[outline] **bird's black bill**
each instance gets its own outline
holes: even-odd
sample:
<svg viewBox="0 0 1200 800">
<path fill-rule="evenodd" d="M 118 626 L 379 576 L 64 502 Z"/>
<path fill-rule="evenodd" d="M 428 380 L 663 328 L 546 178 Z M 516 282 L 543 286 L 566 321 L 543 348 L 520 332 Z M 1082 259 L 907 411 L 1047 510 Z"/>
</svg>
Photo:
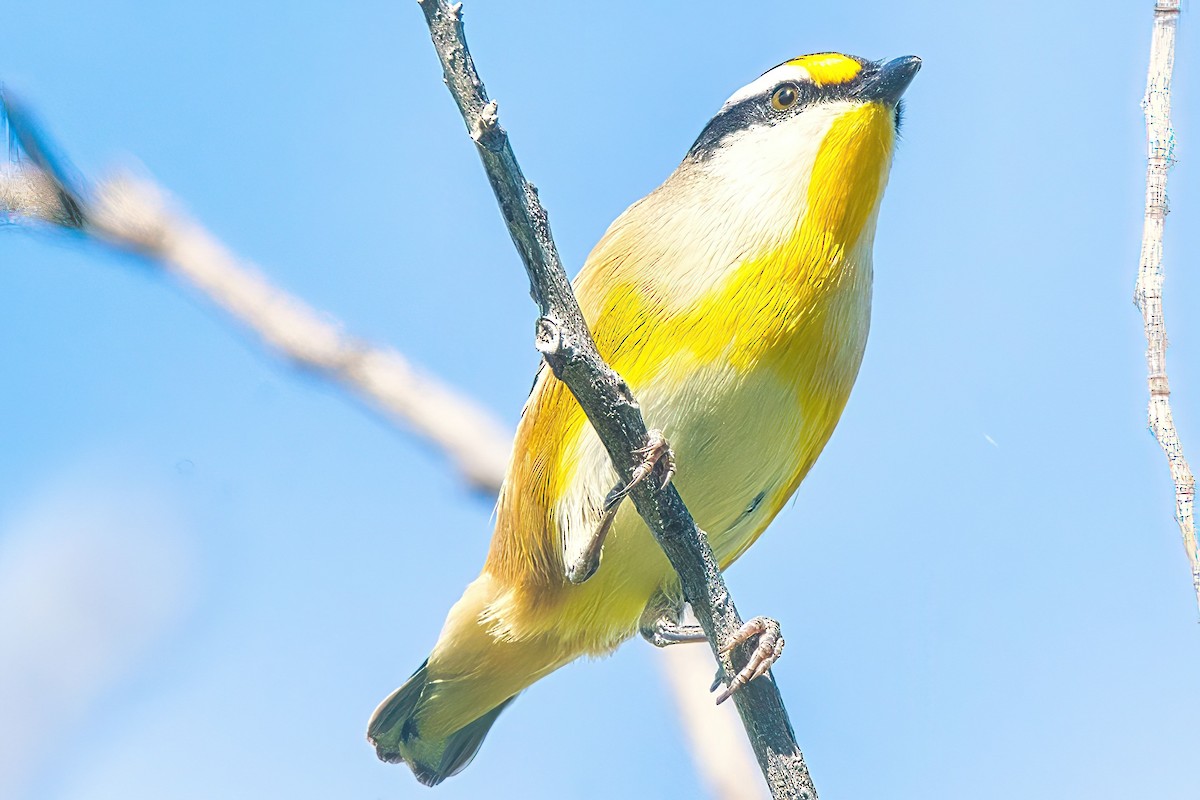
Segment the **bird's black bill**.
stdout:
<svg viewBox="0 0 1200 800">
<path fill-rule="evenodd" d="M 874 73 L 865 76 L 858 93 L 861 99 L 882 102 L 892 106 L 896 104 L 921 67 L 921 58 L 914 56 L 908 56 L 895 59 L 879 66 Z"/>
</svg>

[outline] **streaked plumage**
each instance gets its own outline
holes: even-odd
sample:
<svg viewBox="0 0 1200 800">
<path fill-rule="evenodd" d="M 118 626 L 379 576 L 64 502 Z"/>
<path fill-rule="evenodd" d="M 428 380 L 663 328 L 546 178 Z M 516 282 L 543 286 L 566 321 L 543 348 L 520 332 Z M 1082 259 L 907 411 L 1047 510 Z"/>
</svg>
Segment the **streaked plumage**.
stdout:
<svg viewBox="0 0 1200 800">
<path fill-rule="evenodd" d="M 725 567 L 749 547 L 795 491 L 833 431 L 858 372 L 868 333 L 875 222 L 890 166 L 897 120 L 896 100 L 920 62 L 910 61 L 898 91 L 877 98 L 888 71 L 878 65 L 838 54 L 817 54 L 783 63 L 731 97 L 664 185 L 622 213 L 594 248 L 574 285 L 602 355 L 630 383 L 649 425 L 663 430 L 680 464 L 675 484 Z M 678 596 L 677 579 L 662 552 L 629 503 L 617 513 L 596 575 L 577 586 L 563 572 L 594 532 L 605 496 L 618 478 L 603 447 L 567 388 L 543 368 L 526 405 L 497 509 L 495 533 L 483 571 L 452 609 L 427 664 L 378 709 L 368 732 L 382 759 L 407 761 L 422 782 L 435 783 L 466 766 L 502 705 L 534 681 L 581 655 L 606 654 L 634 633 L 655 595 Z"/>
</svg>

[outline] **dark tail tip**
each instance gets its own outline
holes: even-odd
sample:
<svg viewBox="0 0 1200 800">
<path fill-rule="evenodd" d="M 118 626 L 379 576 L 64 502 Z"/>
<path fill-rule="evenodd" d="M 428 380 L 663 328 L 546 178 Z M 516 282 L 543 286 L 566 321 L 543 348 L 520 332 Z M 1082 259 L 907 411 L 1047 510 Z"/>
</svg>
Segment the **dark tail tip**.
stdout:
<svg viewBox="0 0 1200 800">
<path fill-rule="evenodd" d="M 515 697 L 510 698 L 460 729 L 441 739 L 423 739 L 415 717 L 427 682 L 427 660 L 407 682 L 381 703 L 374 713 L 368 725 L 367 737 L 381 760 L 390 763 L 406 763 L 423 785 L 433 786 L 465 769 L 474 758 L 496 718 Z"/>
<path fill-rule="evenodd" d="M 375 746 L 379 759 L 389 763 L 397 763 L 405 760 L 401 750 L 401 744 L 415 735 L 414 715 L 427 682 L 427 658 L 404 684 L 385 699 L 374 711 L 368 725 L 367 737 L 369 742 Z"/>
</svg>

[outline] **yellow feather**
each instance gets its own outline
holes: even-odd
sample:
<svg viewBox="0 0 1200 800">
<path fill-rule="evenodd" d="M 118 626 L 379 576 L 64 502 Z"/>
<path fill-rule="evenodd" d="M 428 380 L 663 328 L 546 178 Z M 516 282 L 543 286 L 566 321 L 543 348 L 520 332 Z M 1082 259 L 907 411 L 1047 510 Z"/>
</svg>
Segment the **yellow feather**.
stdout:
<svg viewBox="0 0 1200 800">
<path fill-rule="evenodd" d="M 844 83 L 853 79 L 861 72 L 862 66 L 859 62 L 842 54 L 836 53 L 820 53 L 803 56 L 785 63 L 794 66 L 798 66 L 807 70 L 814 83 L 819 86 Z"/>
</svg>

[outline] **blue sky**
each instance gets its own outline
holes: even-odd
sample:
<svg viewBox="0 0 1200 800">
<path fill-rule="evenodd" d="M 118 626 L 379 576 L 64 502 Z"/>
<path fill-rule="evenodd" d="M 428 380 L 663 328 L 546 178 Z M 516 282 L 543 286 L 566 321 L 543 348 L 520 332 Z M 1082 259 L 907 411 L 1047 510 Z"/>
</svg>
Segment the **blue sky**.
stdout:
<svg viewBox="0 0 1200 800">
<path fill-rule="evenodd" d="M 728 93 L 794 54 L 833 49 L 879 58 L 915 53 L 923 58 L 879 225 L 873 330 L 861 376 L 838 432 L 792 504 L 728 576 L 741 610 L 780 618 L 790 645 L 776 673 L 822 798 L 1194 797 L 1200 635 L 1163 457 L 1146 429 L 1142 326 L 1131 301 L 1141 227 L 1145 137 L 1140 113 L 1153 3 L 836 3 L 596 3 L 468 2 L 468 39 L 528 176 L 537 184 L 572 273 L 611 220 L 666 176 Z M 489 533 L 490 500 L 467 492 L 437 453 L 263 350 L 203 302 L 137 261 L 51 234 L 0 228 L 0 581 L 28 576 L 37 604 L 0 611 L 8 667 L 43 658 L 77 682 L 79 710 L 57 695 L 6 735 L 29 750 L 8 780 L 34 798 L 407 797 L 425 794 L 405 769 L 378 764 L 362 737 L 369 712 L 429 651 L 447 609 L 480 567 Z M 419 10 L 408 2 L 344 4 L 19 4 L 7 10 L 0 76 L 32 103 L 83 173 L 138 163 L 236 251 L 358 335 L 396 346 L 514 424 L 537 362 L 525 279 L 441 77 Z M 436 790 L 439 797 L 691 797 L 700 793 L 648 646 L 633 641 L 609 660 L 572 665 L 538 684 L 503 715 L 472 768 Z M 1200 169 L 1189 155 L 1200 141 L 1200 52 L 1190 11 L 1180 25 L 1175 104 L 1180 163 L 1172 175 L 1166 258 L 1172 389 L 1184 445 L 1200 460 L 1200 276 Z M 41 617 L 67 631 L 56 639 L 25 623 Z M 0 694 L 15 704 L 28 694 L 16 684 Z M 107 576 L 120 592 L 88 595 Z"/>
</svg>

